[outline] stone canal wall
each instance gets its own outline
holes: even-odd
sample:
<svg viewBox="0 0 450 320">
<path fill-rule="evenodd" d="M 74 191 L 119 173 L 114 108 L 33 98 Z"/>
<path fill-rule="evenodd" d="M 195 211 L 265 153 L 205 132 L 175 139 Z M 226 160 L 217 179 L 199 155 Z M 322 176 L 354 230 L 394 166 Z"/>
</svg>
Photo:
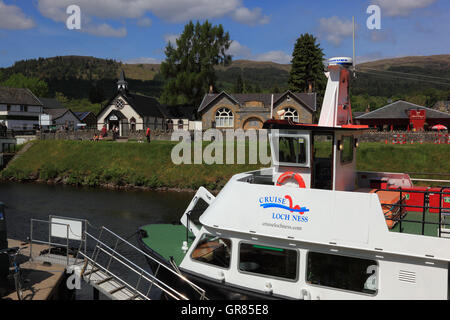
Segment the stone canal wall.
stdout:
<svg viewBox="0 0 450 320">
<path fill-rule="evenodd" d="M 450 135 L 446 133 L 430 132 L 409 132 L 405 131 L 379 132 L 373 131 L 365 133 L 359 137 L 359 142 L 378 142 L 391 144 L 422 143 L 450 143 Z M 39 140 L 91 140 L 95 134 L 99 134 L 97 130 L 80 130 L 76 131 L 59 131 L 51 133 L 37 133 L 36 135 Z M 170 141 L 172 136 L 172 132 L 153 130 L 151 136 L 151 140 L 163 140 Z M 127 138 L 132 141 L 146 140 L 145 133 L 144 131 L 140 130 L 135 132 L 131 132 Z M 112 140 L 112 135 L 110 132 L 105 140 Z M 191 136 L 194 134 L 191 131 Z"/>
<path fill-rule="evenodd" d="M 87 129 L 89 130 L 65 131 L 61 131 L 41 133 L 38 132 L 36 135 L 39 140 L 84 140 L 82 141 L 92 140 L 94 136 L 100 132 L 94 129 Z M 171 140 L 171 133 L 166 132 L 157 130 L 152 130 L 151 135 L 151 140 Z M 130 132 L 128 136 L 128 140 L 132 140 L 140 141 L 138 140 L 146 141 L 145 131 L 139 130 L 135 132 Z M 112 133 L 108 132 L 108 134 L 105 140 L 112 140 Z"/>
</svg>

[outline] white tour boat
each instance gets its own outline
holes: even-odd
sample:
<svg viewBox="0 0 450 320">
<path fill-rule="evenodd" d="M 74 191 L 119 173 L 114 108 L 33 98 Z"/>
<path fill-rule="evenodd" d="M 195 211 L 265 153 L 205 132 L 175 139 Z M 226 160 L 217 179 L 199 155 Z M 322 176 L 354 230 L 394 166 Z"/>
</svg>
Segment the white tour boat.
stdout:
<svg viewBox="0 0 450 320">
<path fill-rule="evenodd" d="M 407 173 L 357 172 L 355 163 L 359 137 L 368 127 L 352 124 L 349 88 L 351 58 L 336 58 L 330 60 L 327 73 L 328 83 L 318 124 L 301 124 L 286 120 L 268 120 L 263 127 L 269 129 L 273 167 L 234 175 L 216 197 L 205 189 L 200 188 L 181 218 L 181 224 L 166 225 L 156 224 L 140 227 L 139 244 L 155 260 L 161 262 L 205 290 L 207 298 L 214 299 L 448 299 L 450 294 L 450 240 L 445 218 L 450 215 L 450 188 L 424 188 L 414 186 Z M 176 286 L 190 298 L 199 298 L 195 286 L 188 286 L 152 260 L 148 259 L 154 273 Z M 191 214 L 201 198 L 208 206 L 196 223 Z"/>
</svg>

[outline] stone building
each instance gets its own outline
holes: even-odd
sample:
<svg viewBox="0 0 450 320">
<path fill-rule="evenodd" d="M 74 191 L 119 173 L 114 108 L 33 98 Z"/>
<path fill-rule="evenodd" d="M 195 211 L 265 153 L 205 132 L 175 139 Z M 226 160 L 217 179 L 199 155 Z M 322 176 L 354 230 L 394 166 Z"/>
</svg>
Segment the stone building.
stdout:
<svg viewBox="0 0 450 320">
<path fill-rule="evenodd" d="M 198 114 L 201 116 L 203 129 L 213 128 L 224 129 L 261 129 L 264 122 L 271 118 L 271 114 L 275 119 L 290 119 L 296 122 L 307 123 L 312 123 L 313 119 L 313 115 L 316 110 L 316 93 L 295 93 L 288 91 L 284 93 L 272 94 L 268 93 L 240 94 L 229 94 L 224 91 L 218 94 L 206 94 L 198 110 Z M 285 110 L 282 116 L 277 115 L 279 110 Z M 271 111 L 272 99 L 273 94 L 273 109 Z"/>
</svg>

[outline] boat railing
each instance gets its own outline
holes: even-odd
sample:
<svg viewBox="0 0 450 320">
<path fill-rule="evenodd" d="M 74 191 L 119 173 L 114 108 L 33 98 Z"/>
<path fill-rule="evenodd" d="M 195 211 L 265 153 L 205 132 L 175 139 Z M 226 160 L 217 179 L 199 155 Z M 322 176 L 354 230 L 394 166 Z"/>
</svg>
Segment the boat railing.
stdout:
<svg viewBox="0 0 450 320">
<path fill-rule="evenodd" d="M 446 238 L 450 238 L 450 186 L 440 186 L 433 188 L 428 188 L 424 190 L 412 190 L 412 188 L 404 188 L 400 187 L 396 188 L 391 187 L 386 189 L 377 189 L 374 193 L 385 192 L 394 192 L 399 193 L 399 200 L 395 203 L 385 203 L 380 201 L 381 206 L 391 207 L 385 214 L 386 221 L 393 221 L 394 224 L 398 224 L 398 230 L 401 234 L 404 231 L 403 224 L 408 223 L 421 224 L 420 234 L 425 236 L 425 227 L 428 225 L 437 227 L 437 232 L 436 236 Z M 407 218 L 409 211 L 420 212 L 421 216 L 421 220 L 413 220 Z M 437 214 L 437 222 L 433 221 L 427 221 L 427 215 Z M 414 197 L 414 201 L 410 201 L 411 197 Z"/>
<path fill-rule="evenodd" d="M 165 294 L 167 298 L 177 300 L 187 300 L 188 297 L 162 281 L 158 276 L 162 269 L 172 272 L 175 277 L 194 288 L 199 295 L 198 299 L 206 299 L 205 291 L 190 281 L 181 274 L 176 272 L 158 261 L 122 237 L 105 227 L 101 227 L 98 237 L 86 232 L 87 238 L 93 242 L 94 246 L 91 252 L 79 252 L 79 255 L 86 261 L 81 276 L 88 282 L 93 282 L 93 277 L 96 271 L 100 271 L 107 275 L 101 278 L 100 282 L 105 279 L 113 279 L 121 284 L 123 289 L 126 289 L 142 299 L 146 300 L 150 299 L 151 295 L 155 290 L 151 291 L 154 288 Z M 148 259 L 157 264 L 157 269 L 153 274 L 142 267 L 138 265 L 138 261 L 143 258 Z M 119 269 L 123 271 L 118 272 Z"/>
</svg>

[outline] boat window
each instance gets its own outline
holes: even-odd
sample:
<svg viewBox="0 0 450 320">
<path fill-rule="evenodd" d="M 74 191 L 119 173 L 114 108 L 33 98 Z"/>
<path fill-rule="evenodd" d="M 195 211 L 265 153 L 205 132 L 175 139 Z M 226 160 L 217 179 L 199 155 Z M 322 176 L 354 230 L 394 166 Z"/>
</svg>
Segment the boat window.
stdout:
<svg viewBox="0 0 450 320">
<path fill-rule="evenodd" d="M 375 294 L 377 291 L 378 265 L 376 261 L 372 260 L 321 253 L 313 252 L 309 252 L 307 260 L 307 283 L 323 286 L 370 294 Z"/>
<path fill-rule="evenodd" d="M 231 241 L 228 239 L 222 238 L 208 234 L 203 234 L 196 247 L 191 254 L 191 258 L 198 261 L 203 262 L 217 266 L 227 268 L 230 266 L 231 246 Z"/>
<path fill-rule="evenodd" d="M 341 161 L 342 163 L 353 162 L 354 140 L 353 136 L 343 136 L 342 139 Z"/>
<path fill-rule="evenodd" d="M 239 264 L 239 270 L 245 272 L 293 280 L 297 278 L 298 263 L 297 252 L 296 250 L 291 250 L 282 248 L 257 245 L 245 243 L 240 243 Z"/>
<path fill-rule="evenodd" d="M 307 145 L 308 141 L 307 141 L 306 137 L 285 137 L 281 136 L 279 139 L 279 163 L 293 163 L 307 165 L 307 149 L 308 151 Z"/>
</svg>

